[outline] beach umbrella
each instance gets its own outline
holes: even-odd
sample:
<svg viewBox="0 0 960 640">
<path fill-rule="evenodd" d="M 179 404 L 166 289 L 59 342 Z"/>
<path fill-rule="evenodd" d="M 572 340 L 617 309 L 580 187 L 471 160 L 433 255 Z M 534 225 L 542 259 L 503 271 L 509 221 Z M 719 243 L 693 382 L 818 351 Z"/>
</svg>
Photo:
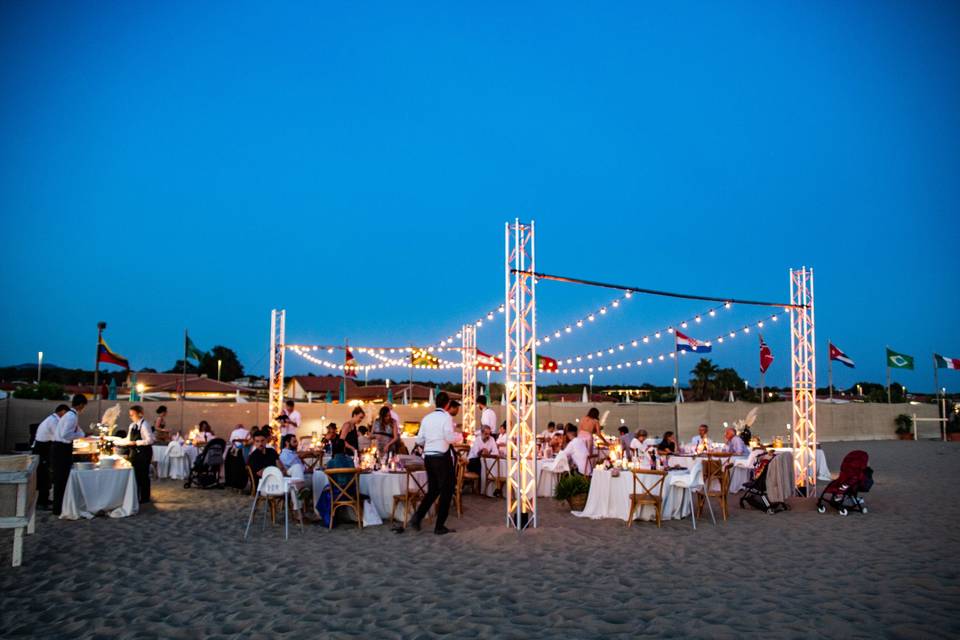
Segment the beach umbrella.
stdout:
<svg viewBox="0 0 960 640">
<path fill-rule="evenodd" d="M 130 376 L 130 388 L 129 401 L 131 402 L 140 401 L 136 391 L 137 387 L 137 377 L 136 372 L 132 372 Z"/>
<path fill-rule="evenodd" d="M 435 397 L 433 388 L 431 388 L 429 392 L 428 400 L 428 404 L 431 405 L 435 404 Z"/>
<path fill-rule="evenodd" d="M 408 394 L 408 390 L 406 387 L 403 392 L 402 403 L 403 405 L 407 405 L 409 403 Z"/>
<path fill-rule="evenodd" d="M 341 379 L 339 389 L 339 403 L 343 405 L 346 401 L 346 392 L 345 381 Z"/>
<path fill-rule="evenodd" d="M 330 403 L 332 403 L 332 391 L 328 390 L 326 392 L 326 397 L 325 402 L 329 404 Z"/>
<path fill-rule="evenodd" d="M 387 389 L 387 402 L 392 405 L 393 403 L 393 393 L 392 389 Z"/>
<path fill-rule="evenodd" d="M 589 401 L 587 388 L 585 385 L 583 388 L 582 394 L 582 398 L 581 402 L 586 403 L 590 402 Z"/>
<path fill-rule="evenodd" d="M 501 395 L 501 405 L 503 406 L 507 406 L 507 401 L 505 393 L 505 390 Z"/>
<path fill-rule="evenodd" d="M 117 400 L 117 390 L 116 383 L 115 379 L 111 378 L 108 390 L 108 400 Z"/>
</svg>

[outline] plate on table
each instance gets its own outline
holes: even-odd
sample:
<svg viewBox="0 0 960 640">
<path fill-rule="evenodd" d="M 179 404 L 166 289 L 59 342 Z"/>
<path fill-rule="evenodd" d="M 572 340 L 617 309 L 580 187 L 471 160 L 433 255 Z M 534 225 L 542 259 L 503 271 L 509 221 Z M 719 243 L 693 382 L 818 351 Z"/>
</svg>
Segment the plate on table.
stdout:
<svg viewBox="0 0 960 640">
<path fill-rule="evenodd" d="M 82 471 L 89 470 L 93 470 L 95 467 L 94 463 L 90 462 L 74 462 L 74 469 Z"/>
</svg>

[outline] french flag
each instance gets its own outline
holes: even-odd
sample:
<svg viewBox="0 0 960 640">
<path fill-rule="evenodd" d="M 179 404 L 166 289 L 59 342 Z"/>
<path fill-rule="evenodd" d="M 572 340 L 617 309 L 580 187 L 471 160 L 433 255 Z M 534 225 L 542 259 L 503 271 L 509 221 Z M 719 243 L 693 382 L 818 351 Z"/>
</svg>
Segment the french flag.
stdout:
<svg viewBox="0 0 960 640">
<path fill-rule="evenodd" d="M 676 343 L 676 351 L 686 351 L 698 353 L 706 353 L 711 352 L 712 348 L 709 344 L 697 340 L 683 334 L 678 331 L 675 331 Z"/>
</svg>

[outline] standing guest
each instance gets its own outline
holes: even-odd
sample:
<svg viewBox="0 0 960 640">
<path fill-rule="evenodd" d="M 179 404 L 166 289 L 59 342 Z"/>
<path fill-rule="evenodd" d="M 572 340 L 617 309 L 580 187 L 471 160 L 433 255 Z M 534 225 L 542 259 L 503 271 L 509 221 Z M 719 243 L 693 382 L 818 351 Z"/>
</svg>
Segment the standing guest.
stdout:
<svg viewBox="0 0 960 640">
<path fill-rule="evenodd" d="M 591 407 L 587 413 L 587 415 L 580 419 L 578 436 L 582 439 L 587 446 L 588 452 L 593 452 L 595 447 L 594 434 L 603 438 L 602 428 L 599 421 L 600 416 L 599 411 L 596 407 Z"/>
<path fill-rule="evenodd" d="M 194 438 L 194 445 L 201 449 L 204 445 L 215 437 L 209 424 L 206 420 L 201 420 L 197 428 L 197 432 Z"/>
<path fill-rule="evenodd" d="M 448 411 L 450 402 L 447 392 L 440 392 L 436 398 L 436 409 L 423 418 L 417 438 L 417 443 L 423 446 L 424 454 L 424 464 L 427 472 L 428 490 L 418 507 L 411 521 L 413 528 L 419 531 L 423 519 L 435 501 L 439 499 L 434 533 L 439 536 L 454 532 L 444 526 L 448 516 L 450 503 L 453 494 L 455 477 L 453 459 L 450 454 L 450 445 L 461 441 L 454 430 L 452 417 Z"/>
<path fill-rule="evenodd" d="M 451 400 L 448 409 L 449 414 L 453 417 L 456 417 L 459 413 L 461 405 L 459 401 L 455 400 Z"/>
<path fill-rule="evenodd" d="M 131 423 L 125 438 L 115 443 L 126 449 L 127 458 L 132 465 L 138 489 L 140 503 L 150 503 L 150 479 L 149 472 L 152 460 L 152 446 L 154 442 L 154 435 L 151 425 L 145 420 L 143 406 L 135 405 L 129 408 L 129 416 Z"/>
<path fill-rule="evenodd" d="M 495 411 L 487 406 L 487 399 L 486 395 L 480 395 L 477 399 L 477 403 L 481 411 L 479 424 L 477 426 L 477 434 L 479 435 L 482 430 L 482 427 L 486 426 L 489 427 L 491 435 L 497 431 L 497 419 Z"/>
<path fill-rule="evenodd" d="M 353 410 L 349 419 L 341 425 L 339 436 L 340 439 L 344 440 L 348 454 L 359 454 L 359 447 L 357 427 L 365 416 L 365 412 L 361 407 L 357 406 Z"/>
<path fill-rule="evenodd" d="M 495 439 L 492 436 L 491 430 L 488 426 L 484 425 L 481 429 L 480 435 L 474 439 L 468 454 L 467 470 L 479 474 L 481 471 L 481 465 L 480 456 L 486 456 L 495 457 L 499 456 L 499 449 Z"/>
<path fill-rule="evenodd" d="M 295 409 L 295 402 L 291 399 L 285 401 L 284 415 L 286 416 L 286 420 L 281 422 L 281 428 L 280 432 L 281 438 L 285 435 L 296 434 L 301 424 L 302 420 L 300 412 Z"/>
<path fill-rule="evenodd" d="M 38 456 L 37 477 L 37 488 L 38 494 L 37 507 L 44 510 L 51 509 L 50 494 L 51 481 L 50 452 L 51 443 L 55 441 L 57 425 L 64 414 L 69 410 L 69 405 L 61 404 L 56 407 L 54 412 L 40 423 L 37 429 L 32 449 L 33 453 Z"/>
<path fill-rule="evenodd" d="M 373 422 L 372 435 L 376 441 L 378 450 L 381 456 L 385 456 L 389 453 L 394 452 L 396 444 L 399 440 L 399 428 L 398 424 L 393 417 L 391 409 L 387 406 L 383 406 L 380 410 L 377 419 Z"/>
<path fill-rule="evenodd" d="M 249 431 L 241 424 L 237 424 L 229 436 L 230 443 L 237 445 L 238 443 L 242 445 L 246 442 L 249 436 Z"/>
<path fill-rule="evenodd" d="M 710 443 L 710 440 L 708 436 L 709 428 L 707 424 L 701 424 L 698 428 L 698 434 L 693 437 L 690 444 L 698 451 L 702 451 L 709 447 Z"/>
<path fill-rule="evenodd" d="M 56 426 L 55 436 L 50 446 L 50 465 L 52 473 L 54 495 L 54 499 L 52 511 L 55 516 L 60 517 L 64 495 L 72 465 L 73 439 L 85 437 L 84 433 L 79 426 L 78 417 L 88 403 L 85 396 L 81 394 L 75 394 L 71 401 L 71 408 L 61 417 Z"/>
<path fill-rule="evenodd" d="M 589 451 L 583 438 L 578 436 L 578 426 L 568 423 L 566 429 L 568 442 L 563 451 L 571 465 L 576 467 L 579 472 L 584 475 L 588 475 L 590 471 L 588 467 Z"/>
<path fill-rule="evenodd" d="M 749 452 L 748 448 L 742 438 L 738 437 L 735 429 L 731 427 L 727 427 L 724 433 L 724 437 L 726 442 L 724 446 L 724 451 L 728 452 L 736 456 L 748 456 Z"/>
<path fill-rule="evenodd" d="M 160 405 L 156 411 L 156 418 L 153 426 L 153 430 L 156 443 L 161 444 L 166 444 L 170 442 L 171 433 L 166 427 L 166 420 L 167 410 L 166 406 Z"/>
<path fill-rule="evenodd" d="M 675 434 L 671 431 L 665 431 L 660 442 L 657 446 L 657 452 L 661 454 L 671 454 L 676 453 L 677 445 Z"/>
<path fill-rule="evenodd" d="M 255 480 L 257 485 L 264 469 L 271 466 L 277 466 L 279 458 L 277 452 L 273 449 L 266 446 L 268 437 L 263 429 L 254 433 L 253 438 L 253 448 L 250 453 L 247 463 L 253 473 Z"/>
<path fill-rule="evenodd" d="M 618 440 L 621 446 L 621 450 L 623 454 L 627 459 L 631 459 L 631 444 L 634 439 L 633 435 L 629 433 L 629 428 L 623 425 L 618 428 L 619 434 Z"/>
</svg>

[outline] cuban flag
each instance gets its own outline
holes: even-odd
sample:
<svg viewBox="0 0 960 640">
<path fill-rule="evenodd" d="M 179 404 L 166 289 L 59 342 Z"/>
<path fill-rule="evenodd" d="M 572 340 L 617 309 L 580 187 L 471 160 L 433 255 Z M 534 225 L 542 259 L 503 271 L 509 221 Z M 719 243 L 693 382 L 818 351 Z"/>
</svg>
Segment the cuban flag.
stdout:
<svg viewBox="0 0 960 640">
<path fill-rule="evenodd" d="M 853 360 L 843 352 L 831 343 L 828 343 L 829 351 L 829 359 L 838 361 L 839 362 L 850 368 L 855 368 L 855 364 Z"/>
<path fill-rule="evenodd" d="M 698 353 L 706 353 L 711 352 L 712 348 L 709 344 L 697 340 L 683 334 L 678 331 L 675 331 L 676 345 L 676 351 L 686 351 Z"/>
</svg>

